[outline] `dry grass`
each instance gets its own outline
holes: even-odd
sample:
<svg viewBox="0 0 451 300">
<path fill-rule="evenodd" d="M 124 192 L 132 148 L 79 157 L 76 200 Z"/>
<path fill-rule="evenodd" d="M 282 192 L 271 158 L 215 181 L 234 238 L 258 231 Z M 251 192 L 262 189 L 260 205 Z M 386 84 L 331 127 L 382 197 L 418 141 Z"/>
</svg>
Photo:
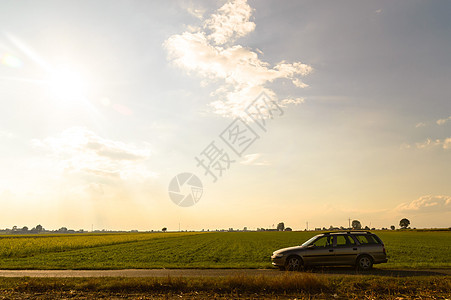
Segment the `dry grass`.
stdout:
<svg viewBox="0 0 451 300">
<path fill-rule="evenodd" d="M 148 278 L 8 278 L 0 278 L 0 292 L 5 291 L 28 294 L 42 294 L 69 293 L 76 294 L 93 293 L 111 295 L 165 295 L 182 294 L 191 295 L 195 294 L 223 296 L 228 295 L 252 295 L 257 298 L 261 297 L 288 296 L 303 298 L 334 298 L 361 299 L 402 297 L 406 298 L 447 299 L 451 298 L 451 276 L 412 277 L 396 278 L 397 277 L 334 275 L 328 276 L 305 273 L 285 273 L 278 276 L 271 277 L 261 276 L 243 276 L 189 278 L 184 277 Z"/>
</svg>

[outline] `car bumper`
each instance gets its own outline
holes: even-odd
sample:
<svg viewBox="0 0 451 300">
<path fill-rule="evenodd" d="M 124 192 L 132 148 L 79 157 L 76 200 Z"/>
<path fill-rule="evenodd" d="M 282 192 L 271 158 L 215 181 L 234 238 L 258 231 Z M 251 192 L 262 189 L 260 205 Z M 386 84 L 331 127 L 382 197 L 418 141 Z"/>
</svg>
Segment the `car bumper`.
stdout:
<svg viewBox="0 0 451 300">
<path fill-rule="evenodd" d="M 285 265 L 285 261 L 284 257 L 281 258 L 277 258 L 271 257 L 272 265 L 276 267 L 283 267 Z"/>
<path fill-rule="evenodd" d="M 381 259 L 374 261 L 374 264 L 387 263 L 388 261 L 388 259 Z"/>
</svg>

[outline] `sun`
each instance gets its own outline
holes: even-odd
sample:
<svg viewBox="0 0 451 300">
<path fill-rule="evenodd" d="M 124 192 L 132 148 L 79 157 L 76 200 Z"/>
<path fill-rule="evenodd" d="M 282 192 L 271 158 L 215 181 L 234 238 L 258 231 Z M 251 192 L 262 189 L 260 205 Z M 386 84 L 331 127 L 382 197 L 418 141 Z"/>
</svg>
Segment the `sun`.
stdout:
<svg viewBox="0 0 451 300">
<path fill-rule="evenodd" d="M 63 67 L 59 67 L 54 69 L 50 72 L 46 82 L 50 91 L 57 97 L 62 99 L 69 100 L 80 100 L 86 97 L 87 89 L 88 85 L 87 82 L 80 72 L 78 72 L 75 68 Z"/>
</svg>

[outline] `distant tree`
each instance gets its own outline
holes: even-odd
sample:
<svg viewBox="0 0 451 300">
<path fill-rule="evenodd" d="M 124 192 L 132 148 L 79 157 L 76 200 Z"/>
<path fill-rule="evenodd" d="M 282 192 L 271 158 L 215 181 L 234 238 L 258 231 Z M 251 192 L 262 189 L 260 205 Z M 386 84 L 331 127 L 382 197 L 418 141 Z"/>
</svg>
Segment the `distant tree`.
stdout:
<svg viewBox="0 0 451 300">
<path fill-rule="evenodd" d="M 282 222 L 278 224 L 277 227 L 277 231 L 283 231 L 285 227 L 283 222 Z"/>
<path fill-rule="evenodd" d="M 17 231 L 17 227 L 15 224 L 12 228 L 12 231 Z"/>
<path fill-rule="evenodd" d="M 406 218 L 402 218 L 404 219 L 401 219 L 399 224 L 402 229 L 406 229 L 410 224 L 410 221 Z"/>
<path fill-rule="evenodd" d="M 36 231 L 39 233 L 43 231 L 43 228 L 40 224 L 36 226 Z"/>
<path fill-rule="evenodd" d="M 65 227 L 62 227 L 57 231 L 65 233 L 66 232 L 69 230 Z"/>
<path fill-rule="evenodd" d="M 165 228 L 164 226 L 162 229 L 163 232 L 166 232 L 167 230 L 166 226 Z"/>
<path fill-rule="evenodd" d="M 28 228 L 29 227 L 25 226 L 20 230 L 23 232 L 28 232 Z"/>
<path fill-rule="evenodd" d="M 391 230 L 395 230 L 395 226 L 393 225 L 390 226 Z"/>
<path fill-rule="evenodd" d="M 362 225 L 361 225 L 360 221 L 356 220 L 353 220 L 352 223 L 352 229 L 357 230 L 358 230 L 362 229 Z"/>
<path fill-rule="evenodd" d="M 283 230 L 285 231 L 291 231 L 293 230 L 289 227 L 288 227 Z"/>
<path fill-rule="evenodd" d="M 364 230 L 369 230 L 371 229 L 367 226 L 365 226 Z"/>
</svg>

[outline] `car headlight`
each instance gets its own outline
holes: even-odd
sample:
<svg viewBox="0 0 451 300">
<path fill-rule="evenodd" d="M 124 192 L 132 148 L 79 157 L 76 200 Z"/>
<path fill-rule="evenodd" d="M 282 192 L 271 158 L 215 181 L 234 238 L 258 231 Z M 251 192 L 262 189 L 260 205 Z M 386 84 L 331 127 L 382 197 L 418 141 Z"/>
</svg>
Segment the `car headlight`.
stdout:
<svg viewBox="0 0 451 300">
<path fill-rule="evenodd" d="M 279 258 L 283 257 L 283 253 L 279 253 L 277 254 L 273 254 L 274 259 L 275 258 Z"/>
</svg>

